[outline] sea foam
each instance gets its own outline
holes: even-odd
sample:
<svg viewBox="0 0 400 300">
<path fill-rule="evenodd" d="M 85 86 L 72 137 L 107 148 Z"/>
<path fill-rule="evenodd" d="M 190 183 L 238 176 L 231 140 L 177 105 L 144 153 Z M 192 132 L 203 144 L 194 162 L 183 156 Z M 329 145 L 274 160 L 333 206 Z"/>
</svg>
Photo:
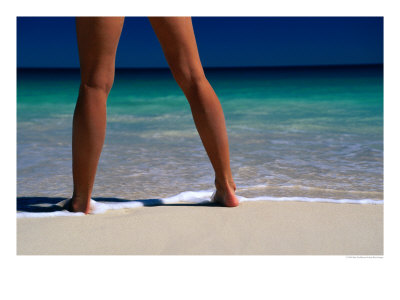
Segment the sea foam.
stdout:
<svg viewBox="0 0 400 300">
<path fill-rule="evenodd" d="M 202 191 L 185 191 L 173 196 L 159 199 L 137 200 L 128 200 L 119 202 L 107 201 L 96 201 L 91 199 L 91 214 L 102 214 L 109 210 L 129 209 L 146 206 L 161 206 L 165 204 L 178 203 L 190 203 L 194 204 L 207 203 L 211 203 L 210 199 L 213 193 L 213 190 L 204 190 Z M 384 200 L 362 199 L 338 199 L 320 198 L 298 197 L 282 197 L 262 196 L 249 198 L 241 196 L 237 196 L 240 202 L 257 201 L 290 201 L 313 202 L 317 202 L 336 203 L 340 204 L 344 203 L 355 204 L 383 204 Z M 59 209 L 63 208 L 70 199 L 66 199 L 54 205 L 55 211 L 49 212 L 17 212 L 17 218 L 51 217 L 66 216 L 84 216 L 84 213 L 75 213 Z"/>
</svg>

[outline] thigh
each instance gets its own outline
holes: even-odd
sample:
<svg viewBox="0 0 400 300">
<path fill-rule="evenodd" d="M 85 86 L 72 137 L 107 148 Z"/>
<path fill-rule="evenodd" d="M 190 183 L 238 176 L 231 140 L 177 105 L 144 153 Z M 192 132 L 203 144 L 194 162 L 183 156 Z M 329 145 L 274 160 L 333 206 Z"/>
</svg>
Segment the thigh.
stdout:
<svg viewBox="0 0 400 300">
<path fill-rule="evenodd" d="M 197 72 L 201 73 L 203 72 L 193 29 L 191 17 L 148 17 L 149 20 L 160 43 L 167 61 L 173 72 L 177 68 L 183 68 L 192 73 Z"/>
<path fill-rule="evenodd" d="M 99 70 L 113 71 L 115 66 L 115 57 L 118 44 L 124 21 L 124 17 L 76 17 L 76 27 L 80 64 L 82 77 L 86 77 L 94 73 Z"/>
</svg>

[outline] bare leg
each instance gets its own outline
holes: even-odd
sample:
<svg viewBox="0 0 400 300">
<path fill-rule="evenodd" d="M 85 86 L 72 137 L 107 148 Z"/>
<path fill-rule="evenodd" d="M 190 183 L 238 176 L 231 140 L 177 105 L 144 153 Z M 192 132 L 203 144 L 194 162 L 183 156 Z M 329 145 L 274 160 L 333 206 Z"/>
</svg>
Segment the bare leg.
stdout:
<svg viewBox="0 0 400 300">
<path fill-rule="evenodd" d="M 237 206 L 239 202 L 235 195 L 236 187 L 231 174 L 229 154 L 229 147 L 223 111 L 217 96 L 205 76 L 198 52 L 197 46 L 193 29 L 191 17 L 148 17 L 162 47 L 165 56 L 174 77 L 184 93 L 190 105 L 195 124 L 215 172 L 215 183 L 217 191 L 214 200 L 226 206 Z"/>
<path fill-rule="evenodd" d="M 76 17 L 76 24 L 81 73 L 81 83 L 73 120 L 72 152 L 73 162 L 73 178 L 74 188 L 70 210 L 89 213 L 90 209 L 90 201 L 98 163 L 104 142 L 106 127 L 106 101 L 114 81 L 115 63 L 115 56 L 124 21 L 124 17 Z"/>
</svg>

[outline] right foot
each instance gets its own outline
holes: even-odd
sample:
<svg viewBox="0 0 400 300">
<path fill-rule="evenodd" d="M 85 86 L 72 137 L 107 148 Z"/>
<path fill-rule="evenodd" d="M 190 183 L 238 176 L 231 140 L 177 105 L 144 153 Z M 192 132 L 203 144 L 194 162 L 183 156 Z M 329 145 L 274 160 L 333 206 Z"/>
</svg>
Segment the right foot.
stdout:
<svg viewBox="0 0 400 300">
<path fill-rule="evenodd" d="M 224 206 L 229 207 L 235 207 L 239 205 L 239 201 L 236 196 L 235 193 L 236 187 L 235 183 L 232 182 L 231 184 L 222 185 L 215 181 L 216 189 L 216 191 L 213 195 L 211 199 L 212 202 L 218 203 Z"/>
</svg>

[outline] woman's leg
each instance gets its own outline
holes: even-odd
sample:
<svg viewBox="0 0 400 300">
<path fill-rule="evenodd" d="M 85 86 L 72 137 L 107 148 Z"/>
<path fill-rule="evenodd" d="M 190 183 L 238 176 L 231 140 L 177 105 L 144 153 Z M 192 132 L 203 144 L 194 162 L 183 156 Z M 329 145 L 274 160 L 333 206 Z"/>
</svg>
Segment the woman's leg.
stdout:
<svg viewBox="0 0 400 300">
<path fill-rule="evenodd" d="M 73 119 L 72 153 L 73 161 L 73 178 L 74 188 L 70 210 L 89 213 L 90 209 L 90 200 L 97 168 L 105 137 L 106 125 L 106 101 L 114 81 L 115 63 L 115 56 L 124 21 L 124 17 L 76 17 L 76 23 L 81 75 L 81 82 Z"/>
<path fill-rule="evenodd" d="M 150 22 L 162 47 L 165 56 L 174 77 L 187 98 L 191 108 L 195 124 L 215 172 L 215 183 L 217 190 L 214 200 L 226 206 L 237 206 L 239 203 L 235 195 L 236 187 L 231 174 L 229 154 L 229 147 L 223 111 L 217 96 L 205 76 L 201 63 L 193 30 L 191 17 L 149 17 Z"/>
</svg>

